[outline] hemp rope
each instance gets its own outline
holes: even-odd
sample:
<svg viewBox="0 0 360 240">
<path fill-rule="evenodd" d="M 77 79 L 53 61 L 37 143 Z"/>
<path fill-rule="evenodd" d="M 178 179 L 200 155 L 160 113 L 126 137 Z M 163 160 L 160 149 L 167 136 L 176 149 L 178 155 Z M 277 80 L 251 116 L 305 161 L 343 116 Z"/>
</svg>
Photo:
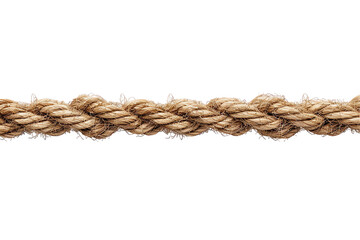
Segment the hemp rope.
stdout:
<svg viewBox="0 0 360 240">
<path fill-rule="evenodd" d="M 172 100 L 165 104 L 159 104 L 146 100 L 133 100 L 122 104 L 107 101 L 98 96 L 88 95 L 81 95 L 68 104 L 50 99 L 35 100 L 28 104 L 0 98 L 0 137 L 9 138 L 16 137 L 26 132 L 55 136 L 61 135 L 72 130 L 81 132 L 85 136 L 98 139 L 106 138 L 121 129 L 134 134 L 152 135 L 161 131 L 189 136 L 196 136 L 209 130 L 213 130 L 226 134 L 239 136 L 254 128 L 260 135 L 275 138 L 290 138 L 302 129 L 314 134 L 334 136 L 343 133 L 347 128 L 360 132 L 360 95 L 348 102 L 342 102 L 326 100 L 313 100 L 305 99 L 299 103 L 288 102 L 282 97 L 271 95 L 260 95 L 248 103 L 234 98 L 214 98 L 206 104 L 196 101 L 184 99 Z"/>
</svg>

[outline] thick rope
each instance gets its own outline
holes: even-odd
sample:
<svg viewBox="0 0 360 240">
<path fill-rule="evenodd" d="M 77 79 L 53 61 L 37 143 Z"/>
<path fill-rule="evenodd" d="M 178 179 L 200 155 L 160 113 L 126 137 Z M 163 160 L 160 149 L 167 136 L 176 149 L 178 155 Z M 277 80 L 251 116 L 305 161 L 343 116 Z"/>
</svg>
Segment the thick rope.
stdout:
<svg viewBox="0 0 360 240">
<path fill-rule="evenodd" d="M 249 103 L 233 98 L 216 98 L 205 104 L 196 101 L 184 99 L 173 100 L 165 104 L 159 104 L 146 100 L 135 100 L 129 101 L 124 104 L 109 102 L 98 96 L 86 95 L 81 95 L 68 104 L 50 99 L 36 100 L 30 104 L 26 104 L 4 99 L 0 99 L 0 136 L 6 138 L 13 138 L 25 133 L 36 133 L 53 136 L 59 136 L 71 130 L 78 131 L 84 135 L 93 138 L 100 139 L 108 137 L 117 131 L 122 129 L 135 134 L 152 135 L 161 131 L 189 136 L 194 136 L 212 130 L 222 133 L 239 136 L 254 128 L 261 135 L 273 138 L 290 138 L 302 129 L 314 134 L 334 136 L 340 134 L 349 128 L 360 133 L 360 96 L 356 97 L 349 102 L 341 102 L 326 100 L 304 100 L 300 103 L 292 103 L 287 101 L 282 97 L 270 95 L 260 95 Z"/>
</svg>

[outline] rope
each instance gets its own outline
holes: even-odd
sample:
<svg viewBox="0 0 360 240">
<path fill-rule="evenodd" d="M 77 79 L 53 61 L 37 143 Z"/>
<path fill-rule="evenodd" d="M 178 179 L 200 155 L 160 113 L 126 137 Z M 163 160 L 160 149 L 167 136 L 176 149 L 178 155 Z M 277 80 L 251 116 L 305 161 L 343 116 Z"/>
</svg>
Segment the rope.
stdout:
<svg viewBox="0 0 360 240">
<path fill-rule="evenodd" d="M 287 101 L 282 97 L 270 95 L 260 95 L 248 103 L 234 98 L 214 98 L 206 104 L 196 101 L 184 99 L 172 100 L 165 104 L 159 104 L 146 100 L 133 100 L 122 104 L 109 102 L 98 96 L 86 95 L 81 95 L 68 104 L 63 102 L 47 99 L 36 100 L 29 104 L 20 103 L 15 101 L 4 99 L 0 99 L 0 136 L 6 138 L 13 138 L 25 133 L 35 133 L 53 136 L 61 135 L 72 130 L 81 132 L 85 136 L 98 139 L 106 138 L 121 129 L 134 134 L 152 135 L 161 131 L 180 135 L 193 136 L 201 134 L 209 130 L 213 130 L 222 133 L 237 136 L 241 135 L 252 129 L 256 130 L 260 135 L 275 138 L 290 138 L 302 129 L 314 134 L 335 136 L 344 132 L 347 128 L 360 132 L 360 95 L 348 102 L 342 102 L 326 100 L 313 100 L 305 99 L 300 103 L 292 103 Z"/>
</svg>

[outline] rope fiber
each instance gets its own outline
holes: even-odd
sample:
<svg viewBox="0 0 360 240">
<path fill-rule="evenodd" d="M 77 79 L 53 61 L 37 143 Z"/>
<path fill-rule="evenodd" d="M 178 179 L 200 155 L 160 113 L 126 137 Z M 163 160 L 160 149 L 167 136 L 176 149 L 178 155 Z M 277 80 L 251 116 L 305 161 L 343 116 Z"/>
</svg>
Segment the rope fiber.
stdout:
<svg viewBox="0 0 360 240">
<path fill-rule="evenodd" d="M 290 138 L 302 129 L 314 134 L 336 136 L 348 129 L 360 132 L 360 95 L 348 102 L 344 102 L 327 100 L 305 99 L 298 103 L 289 102 L 283 97 L 272 95 L 261 95 L 249 102 L 242 101 L 234 98 L 216 98 L 211 100 L 206 104 L 197 101 L 185 99 L 172 100 L 165 104 L 158 104 L 148 100 L 133 100 L 122 103 L 109 102 L 98 96 L 90 95 L 81 95 L 68 104 L 63 102 L 47 99 L 36 100 L 28 104 L 0 98 L 0 136 L 6 138 L 13 138 L 26 133 L 35 133 L 53 136 L 59 136 L 72 130 L 81 132 L 85 136 L 98 139 L 106 138 L 121 129 L 134 134 L 153 135 L 161 131 L 168 133 L 174 133 L 178 135 L 195 136 L 211 130 L 226 134 L 237 136 L 241 135 L 252 129 L 256 130 L 260 135 L 275 138 Z"/>
</svg>

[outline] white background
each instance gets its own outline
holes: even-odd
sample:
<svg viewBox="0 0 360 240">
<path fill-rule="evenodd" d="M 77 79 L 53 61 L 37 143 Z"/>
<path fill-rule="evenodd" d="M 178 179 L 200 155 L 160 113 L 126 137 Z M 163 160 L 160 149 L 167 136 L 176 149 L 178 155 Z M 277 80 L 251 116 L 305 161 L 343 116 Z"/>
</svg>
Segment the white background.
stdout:
<svg viewBox="0 0 360 240">
<path fill-rule="evenodd" d="M 140 137 L 119 131 L 109 139 L 98 141 L 79 137 L 75 132 L 57 137 L 31 139 L 30 135 L 0 142 L 0 239 L 274 239 L 360 239 L 360 183 L 359 134 L 348 132 L 336 137 L 323 137 L 301 132 L 291 139 L 276 141 L 261 137 L 255 131 L 239 137 L 225 136 L 211 132 L 196 137 L 173 139 L 163 133 L 149 137 Z M 38 98 L 51 98 L 68 102 L 81 94 L 98 94 L 110 101 L 119 101 L 122 93 L 127 97 L 150 99 L 164 104 L 170 93 L 176 98 L 189 98 L 205 102 L 216 97 L 235 97 L 249 101 L 261 93 L 281 94 L 291 101 L 300 101 L 303 96 L 349 101 L 360 93 L 360 1 L 184 1 L 10 1 L 2 0 L 0 6 L 0 97 L 30 103 L 33 93 Z"/>
</svg>

